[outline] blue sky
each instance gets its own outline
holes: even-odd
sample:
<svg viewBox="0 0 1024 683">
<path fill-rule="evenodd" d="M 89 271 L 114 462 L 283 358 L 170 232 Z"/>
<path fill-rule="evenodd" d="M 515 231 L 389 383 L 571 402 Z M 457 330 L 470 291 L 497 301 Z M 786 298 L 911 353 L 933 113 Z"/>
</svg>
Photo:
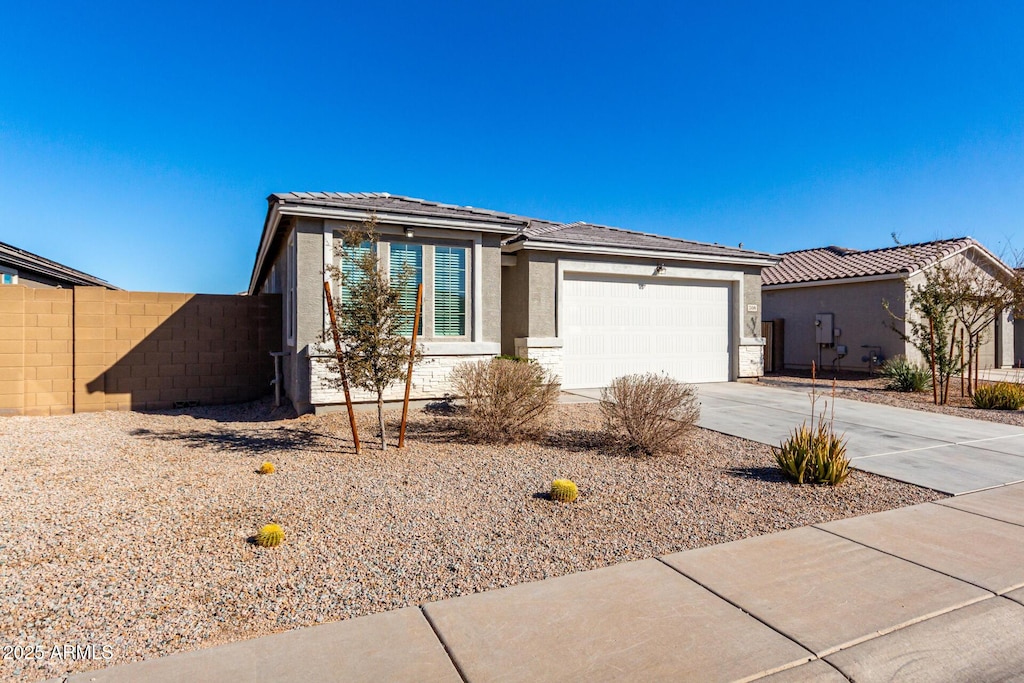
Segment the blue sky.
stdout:
<svg viewBox="0 0 1024 683">
<path fill-rule="evenodd" d="M 860 248 L 890 247 L 894 231 L 903 243 L 970 234 L 997 252 L 1024 248 L 1024 8 L 1020 3 L 556 3 L 267 3 L 29 3 L 4 1 L 0 44 L 0 239 L 133 289 L 233 293 L 247 286 L 270 191 L 382 191 L 568 221 L 579 220 L 775 252 L 832 244 Z"/>
</svg>

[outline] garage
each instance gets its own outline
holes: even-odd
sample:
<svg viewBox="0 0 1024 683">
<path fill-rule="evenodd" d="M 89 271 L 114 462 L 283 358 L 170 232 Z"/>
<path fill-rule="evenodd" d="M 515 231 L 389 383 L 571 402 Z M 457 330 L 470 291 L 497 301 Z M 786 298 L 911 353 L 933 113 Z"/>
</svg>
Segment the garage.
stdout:
<svg viewBox="0 0 1024 683">
<path fill-rule="evenodd" d="M 566 272 L 562 284 L 560 335 L 563 339 L 564 367 L 563 385 L 567 388 L 588 388 L 605 386 L 615 377 L 631 373 L 660 372 L 685 382 L 710 382 L 729 381 L 732 367 L 730 352 L 730 286 L 728 282 L 673 279 L 662 277 L 622 277 Z"/>
</svg>

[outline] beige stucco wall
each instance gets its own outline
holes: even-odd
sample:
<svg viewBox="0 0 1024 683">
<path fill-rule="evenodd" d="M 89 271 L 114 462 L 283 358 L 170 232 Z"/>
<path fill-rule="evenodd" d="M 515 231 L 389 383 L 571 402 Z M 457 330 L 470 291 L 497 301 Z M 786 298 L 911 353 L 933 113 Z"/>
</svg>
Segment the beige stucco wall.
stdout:
<svg viewBox="0 0 1024 683">
<path fill-rule="evenodd" d="M 513 256 L 515 264 L 501 267 L 501 352 L 506 355 L 515 355 L 515 339 L 529 337 L 529 261 L 525 254 Z"/>
<path fill-rule="evenodd" d="M 890 358 L 897 354 L 907 353 L 907 346 L 896 332 L 891 329 L 890 324 L 903 325 L 883 310 L 882 301 L 887 300 L 894 315 L 903 318 L 905 302 L 904 279 L 896 279 L 781 289 L 761 289 L 764 320 L 784 319 L 784 363 L 786 367 L 805 368 L 818 361 L 818 348 L 815 335 L 815 315 L 819 313 L 833 313 L 834 326 L 842 330 L 836 344 L 847 345 L 848 355 L 840 361 L 840 367 L 851 369 L 867 369 L 867 364 L 860 360 L 868 352 L 864 345 L 881 346 L 883 357 Z M 824 366 L 830 366 L 837 357 L 835 349 L 822 348 L 821 361 Z"/>
</svg>

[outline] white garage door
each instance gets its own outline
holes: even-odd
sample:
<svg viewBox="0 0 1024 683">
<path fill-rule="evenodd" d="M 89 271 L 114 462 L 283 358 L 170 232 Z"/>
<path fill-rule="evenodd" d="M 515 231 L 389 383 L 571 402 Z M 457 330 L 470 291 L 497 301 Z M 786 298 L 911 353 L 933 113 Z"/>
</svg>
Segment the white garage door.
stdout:
<svg viewBox="0 0 1024 683">
<path fill-rule="evenodd" d="M 561 315 L 565 374 L 563 385 L 567 388 L 586 388 L 606 386 L 613 378 L 630 373 L 663 372 L 674 378 L 688 382 L 728 381 L 730 376 L 729 283 L 648 278 L 619 278 L 567 273 L 563 279 Z"/>
</svg>

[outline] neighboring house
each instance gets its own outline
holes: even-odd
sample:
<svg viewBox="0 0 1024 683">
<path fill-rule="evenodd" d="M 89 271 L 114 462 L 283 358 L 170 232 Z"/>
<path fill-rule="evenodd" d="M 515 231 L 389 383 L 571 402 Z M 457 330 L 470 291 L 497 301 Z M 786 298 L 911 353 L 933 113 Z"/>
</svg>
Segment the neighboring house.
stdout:
<svg viewBox="0 0 1024 683">
<path fill-rule="evenodd" d="M 601 387 L 622 373 L 655 371 L 692 382 L 725 381 L 762 374 L 763 341 L 760 337 L 760 270 L 778 261 L 769 254 L 581 223 L 560 224 L 505 213 L 377 193 L 286 193 L 272 194 L 248 293 L 277 292 L 283 293 L 284 388 L 300 412 L 340 405 L 344 398 L 324 384 L 323 348 L 318 346 L 326 315 L 322 285 L 325 264 L 337 262 L 333 249 L 343 231 L 376 214 L 381 235 L 379 256 L 385 269 L 397 259 L 412 266 L 424 286 L 423 333 L 424 362 L 414 371 L 413 395 L 419 398 L 440 397 L 449 392 L 448 373 L 458 361 L 488 359 L 502 352 L 533 359 L 560 375 L 566 388 Z M 403 387 L 395 387 L 388 397 L 400 399 Z"/>
<path fill-rule="evenodd" d="M 101 279 L 10 245 L 0 242 L 0 285 L 21 285 L 33 288 L 67 288 L 75 286 L 98 286 L 114 290 L 119 289 Z"/>
<path fill-rule="evenodd" d="M 1013 324 L 1014 332 L 1014 367 L 1024 367 L 1024 303 L 1022 303 L 1018 310 Z M 1024 280 L 1024 268 L 1017 268 L 1018 277 Z"/>
<path fill-rule="evenodd" d="M 783 254 L 780 263 L 762 271 L 763 316 L 766 321 L 782 320 L 783 357 L 785 367 L 808 368 L 814 360 L 820 365 L 869 370 L 869 358 L 887 359 L 901 353 L 914 360 L 922 360 L 921 353 L 892 329 L 894 323 L 905 332 L 906 327 L 884 310 L 882 302 L 887 301 L 892 314 L 905 319 L 909 289 L 924 283 L 928 269 L 939 264 L 973 264 L 990 276 L 1013 277 L 1012 269 L 970 237 L 862 251 L 832 246 Z M 981 368 L 1010 367 L 1014 356 L 1014 337 L 1011 311 L 1003 311 L 985 333 L 979 359 Z"/>
</svg>

